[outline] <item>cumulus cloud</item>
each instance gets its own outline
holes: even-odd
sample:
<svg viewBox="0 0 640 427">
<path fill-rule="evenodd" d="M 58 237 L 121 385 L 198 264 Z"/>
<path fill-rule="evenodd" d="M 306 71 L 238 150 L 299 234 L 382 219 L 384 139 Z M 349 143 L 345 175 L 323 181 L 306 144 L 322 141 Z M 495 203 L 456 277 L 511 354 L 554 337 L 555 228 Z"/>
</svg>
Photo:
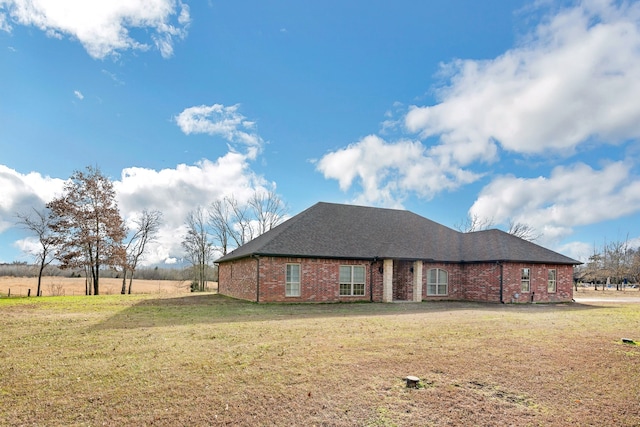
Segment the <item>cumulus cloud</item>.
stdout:
<svg viewBox="0 0 640 427">
<path fill-rule="evenodd" d="M 174 118 L 181 130 L 186 134 L 207 134 L 213 136 L 219 136 L 225 139 L 230 143 L 239 144 L 248 148 L 250 157 L 254 159 L 259 152 L 263 144 L 263 140 L 255 131 L 255 122 L 247 120 L 246 117 L 239 113 L 239 105 L 227 106 L 220 104 L 214 104 L 209 106 L 203 105 L 190 107 L 185 109 Z"/>
<path fill-rule="evenodd" d="M 252 171 L 250 162 L 254 159 L 262 144 L 262 139 L 253 131 L 254 125 L 238 112 L 238 106 L 226 107 L 219 105 L 188 108 L 177 117 L 176 121 L 185 134 L 202 133 L 221 136 L 229 142 L 247 146 L 246 152 L 231 150 L 214 161 L 203 159 L 192 165 L 180 164 L 175 167 L 158 170 L 136 167 L 122 169 L 121 176 L 113 181 L 120 211 L 126 223 L 131 225 L 133 219 L 139 216 L 143 210 L 157 210 L 162 212 L 162 223 L 156 240 L 149 245 L 143 264 L 175 264 L 182 256 L 181 242 L 185 232 L 184 222 L 188 212 L 199 206 L 205 207 L 214 201 L 231 195 L 241 204 L 247 203 L 254 191 L 268 191 L 274 186 Z M 21 174 L 0 164 L 0 233 L 13 226 L 15 212 L 42 207 L 62 192 L 65 180 L 43 177 L 37 173 Z M 27 237 L 13 243 L 16 247 L 27 250 L 33 242 Z"/>
<path fill-rule="evenodd" d="M 338 180 L 341 190 L 346 191 L 357 181 L 362 187 L 363 191 L 354 201 L 363 204 L 383 205 L 389 207 L 400 207 L 405 196 L 411 192 L 428 199 L 440 191 L 455 189 L 463 184 L 477 180 L 480 175 L 442 163 L 437 162 L 428 149 L 419 142 L 406 140 L 390 143 L 375 135 L 370 135 L 347 147 L 328 153 L 317 162 L 317 168 L 326 178 Z"/>
<path fill-rule="evenodd" d="M 13 226 L 15 222 L 15 214 L 21 212 L 27 212 L 33 208 L 40 209 L 57 194 L 61 193 L 64 185 L 64 180 L 43 176 L 39 173 L 33 172 L 26 174 L 22 174 L 1 164 L 0 167 L 0 233 Z"/>
<path fill-rule="evenodd" d="M 545 17 L 513 48 L 495 58 L 483 60 L 456 60 L 441 66 L 441 84 L 433 88 L 438 101 L 433 105 L 411 105 L 397 121 L 397 104 L 387 113 L 381 131 L 388 140 L 373 135 L 326 154 L 315 165 L 325 178 L 337 180 L 343 192 L 361 186 L 354 200 L 370 204 L 397 206 L 410 194 L 429 199 L 439 192 L 452 191 L 489 173 L 485 167 L 509 152 L 509 158 L 543 156 L 568 157 L 602 144 L 618 144 L 640 138 L 640 59 L 640 2 L 585 0 L 570 7 L 557 9 Z M 640 181 L 632 175 L 629 162 L 616 162 L 597 170 L 583 163 L 555 169 L 551 175 L 530 179 L 508 176 L 497 177 L 484 188 L 469 213 L 492 219 L 498 224 L 511 220 L 535 227 L 549 243 L 572 234 L 574 227 L 628 215 L 640 211 Z M 394 140 L 387 135 L 400 129 L 410 134 Z"/>
<path fill-rule="evenodd" d="M 614 162 L 597 171 L 584 164 L 577 164 L 570 167 L 558 167 L 553 170 L 550 176 L 527 179 L 509 175 L 496 178 L 484 188 L 470 210 L 470 214 L 482 218 L 491 218 L 497 225 L 510 220 L 530 225 L 543 234 L 545 241 L 552 242 L 571 234 L 573 227 L 619 218 L 640 211 L 640 180 L 632 175 L 630 162 Z"/>
<path fill-rule="evenodd" d="M 79 99 L 79 100 L 83 100 L 84 98 L 84 96 L 80 91 L 76 90 L 74 92 L 75 97 Z"/>
<path fill-rule="evenodd" d="M 146 263 L 168 262 L 182 252 L 180 244 L 185 231 L 184 222 L 188 212 L 199 206 L 205 207 L 215 200 L 232 195 L 240 202 L 248 200 L 254 189 L 269 186 L 264 179 L 252 172 L 246 156 L 240 153 L 230 152 L 215 161 L 204 159 L 193 165 L 180 164 L 175 168 L 158 170 L 133 167 L 124 169 L 119 180 L 114 182 L 120 208 L 124 217 L 129 218 L 140 214 L 144 209 L 161 211 L 163 215 L 163 223 L 157 241 L 150 245 L 150 250 L 145 260 Z"/>
<path fill-rule="evenodd" d="M 161 227 L 156 241 L 150 244 L 143 265 L 162 263 L 175 264 L 182 254 L 181 241 L 185 232 L 184 221 L 188 212 L 199 206 L 205 207 L 215 200 L 231 195 L 241 203 L 245 203 L 256 190 L 266 190 L 272 188 L 272 183 L 267 182 L 252 171 L 246 155 L 234 152 L 230 152 L 214 161 L 204 159 L 193 165 L 180 164 L 173 168 L 158 170 L 135 167 L 127 168 L 122 171 L 120 178 L 113 181 L 121 214 L 127 225 L 144 210 L 159 210 L 163 214 Z M 31 208 L 43 208 L 45 204 L 62 193 L 65 180 L 44 177 L 37 173 L 22 174 L 0 164 L 0 234 L 15 225 L 15 212 L 28 212 Z M 15 247 L 27 251 L 33 247 L 34 241 L 29 236 L 12 243 Z"/>
<path fill-rule="evenodd" d="M 185 38 L 190 21 L 189 7 L 180 0 L 103 0 L 96 1 L 70 0 L 45 1 L 36 0 L 0 0 L 0 29 L 11 31 L 11 23 L 36 27 L 53 37 L 69 36 L 78 40 L 92 57 L 101 59 L 120 51 L 131 49 L 148 50 L 152 42 L 164 58 L 170 57 L 173 53 L 174 40 Z M 150 32 L 150 41 L 135 40 L 130 34 L 130 29 L 142 28 Z"/>
<path fill-rule="evenodd" d="M 436 90 L 441 100 L 437 105 L 411 108 L 405 119 L 407 130 L 421 134 L 422 138 L 437 137 L 441 144 L 439 151 L 461 165 L 468 165 L 474 161 L 496 161 L 498 144 L 505 150 L 518 153 L 544 153 L 549 150 L 571 153 L 578 145 L 594 141 L 614 144 L 640 135 L 640 82 L 637 78 L 640 73 L 640 3 L 634 2 L 583 1 L 578 6 L 563 10 L 542 23 L 521 45 L 492 60 L 458 60 L 442 66 L 442 72 L 450 84 Z"/>
</svg>

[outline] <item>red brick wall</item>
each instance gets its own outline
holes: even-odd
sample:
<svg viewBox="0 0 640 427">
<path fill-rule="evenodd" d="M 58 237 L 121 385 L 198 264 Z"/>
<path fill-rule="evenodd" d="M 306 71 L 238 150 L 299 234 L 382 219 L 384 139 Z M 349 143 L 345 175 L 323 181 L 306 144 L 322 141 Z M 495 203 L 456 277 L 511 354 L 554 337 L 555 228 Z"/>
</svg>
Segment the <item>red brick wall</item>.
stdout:
<svg viewBox="0 0 640 427">
<path fill-rule="evenodd" d="M 259 302 L 297 302 L 382 301 L 382 259 L 373 263 L 368 261 L 295 258 L 263 257 L 258 260 L 250 258 L 219 264 L 219 288 L 221 293 L 238 298 L 256 301 L 257 291 L 256 287 L 258 262 L 260 271 Z M 438 263 L 424 262 L 423 267 L 422 300 L 462 300 L 500 302 L 500 282 L 501 266 L 496 263 Z M 533 295 L 533 302 L 559 302 L 570 301 L 573 297 L 573 267 L 569 265 L 560 265 L 504 263 L 502 267 L 503 281 L 503 297 L 505 303 L 530 302 Z M 365 267 L 365 296 L 339 296 L 339 265 L 361 265 Z M 393 296 L 395 300 L 412 300 L 413 261 L 394 261 Z M 432 267 L 447 270 L 449 277 L 448 296 L 427 296 L 427 282 L 428 272 Z M 301 264 L 301 297 L 285 297 L 285 270 L 288 263 Z M 520 280 L 521 268 L 531 268 L 531 292 L 522 293 Z M 547 292 L 548 269 L 557 270 L 557 289 L 555 293 Z M 369 293 L 373 282 L 373 299 Z"/>
<path fill-rule="evenodd" d="M 413 274 L 412 270 L 414 262 L 405 261 L 394 261 L 392 288 L 393 299 L 400 301 L 411 301 L 413 298 Z"/>
<path fill-rule="evenodd" d="M 222 294 L 241 299 L 256 301 L 257 265 L 257 260 L 253 258 L 244 258 L 237 260 L 219 264 L 219 276 L 218 280 L 219 292 Z"/>
<path fill-rule="evenodd" d="M 474 301 L 500 302 L 500 276 L 501 272 L 500 265 L 496 263 L 471 263 L 463 265 L 464 275 L 462 299 Z"/>
<path fill-rule="evenodd" d="M 294 258 L 263 257 L 259 259 L 260 281 L 259 285 L 260 291 L 259 302 L 328 302 L 370 300 L 370 282 L 374 283 L 373 301 L 382 301 L 382 274 L 379 270 L 382 266 L 382 260 L 372 264 L 367 261 Z M 256 301 L 257 291 L 256 284 L 257 260 L 252 257 L 219 264 L 219 289 L 220 293 L 237 298 Z M 365 267 L 365 296 L 339 296 L 339 265 L 361 265 Z M 301 264 L 301 297 L 285 297 L 285 270 L 288 263 Z"/>
<path fill-rule="evenodd" d="M 349 260 L 338 260 L 311 258 L 289 258 L 265 257 L 260 259 L 260 302 L 325 302 L 370 301 L 370 289 L 371 277 L 372 273 L 378 288 L 374 293 L 374 301 L 380 301 L 382 297 L 382 276 L 378 269 L 377 263 L 372 266 L 369 261 Z M 339 296 L 339 269 L 340 265 L 360 265 L 365 267 L 365 296 Z M 287 263 L 299 264 L 301 268 L 301 288 L 299 297 L 285 297 L 285 275 Z"/>
<path fill-rule="evenodd" d="M 573 297 L 573 266 L 567 265 L 532 264 L 522 263 L 504 263 L 504 270 L 503 284 L 504 290 L 504 299 L 505 303 L 516 302 L 522 303 L 527 302 L 564 302 L 571 301 Z M 521 283 L 521 268 L 530 268 L 530 292 L 522 292 Z M 556 271 L 557 288 L 555 293 L 550 293 L 547 291 L 548 279 L 548 270 L 555 269 Z"/>
<path fill-rule="evenodd" d="M 423 265 L 422 290 L 422 300 L 459 300 L 463 299 L 462 294 L 462 287 L 463 273 L 459 264 L 443 263 L 437 263 L 425 262 Z M 437 268 L 447 271 L 448 275 L 448 295 L 427 295 L 428 285 L 427 287 L 428 277 L 428 273 L 430 269 L 435 269 Z"/>
</svg>

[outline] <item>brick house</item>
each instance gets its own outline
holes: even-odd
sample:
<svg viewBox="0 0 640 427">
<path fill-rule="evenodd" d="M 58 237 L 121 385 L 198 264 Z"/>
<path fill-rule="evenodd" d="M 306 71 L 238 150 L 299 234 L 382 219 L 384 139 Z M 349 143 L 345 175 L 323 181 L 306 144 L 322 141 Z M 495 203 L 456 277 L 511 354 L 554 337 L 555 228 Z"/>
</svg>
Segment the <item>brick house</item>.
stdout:
<svg viewBox="0 0 640 427">
<path fill-rule="evenodd" d="M 320 202 L 217 260 L 219 271 L 219 292 L 232 297 L 259 302 L 311 302 L 459 300 L 513 303 L 536 302 L 564 302 L 573 300 L 573 268 L 580 262 L 499 230 L 462 233 L 408 211 L 327 203 Z"/>
</svg>

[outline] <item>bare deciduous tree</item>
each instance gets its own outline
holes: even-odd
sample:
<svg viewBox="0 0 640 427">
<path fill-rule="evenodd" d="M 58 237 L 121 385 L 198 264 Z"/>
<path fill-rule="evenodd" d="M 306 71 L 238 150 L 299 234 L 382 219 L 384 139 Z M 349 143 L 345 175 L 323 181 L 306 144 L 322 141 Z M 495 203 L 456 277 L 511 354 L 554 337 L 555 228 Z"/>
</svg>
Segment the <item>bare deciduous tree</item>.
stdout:
<svg viewBox="0 0 640 427">
<path fill-rule="evenodd" d="M 112 182 L 97 168 L 87 166 L 86 171 L 76 171 L 65 184 L 63 195 L 51 201 L 47 206 L 51 211 L 51 229 L 55 232 L 56 257 L 60 262 L 62 268 L 84 268 L 87 280 L 87 294 L 90 294 L 93 286 L 93 294 L 99 295 L 99 283 L 100 269 L 105 266 L 121 266 L 125 255 L 122 243 L 125 236 L 125 228 L 116 201 Z"/>
<path fill-rule="evenodd" d="M 511 219 L 509 222 L 509 228 L 507 232 L 510 234 L 520 238 L 526 240 L 533 242 L 539 238 L 540 238 L 540 234 L 536 232 L 534 228 L 526 224 L 519 222 L 515 222 Z"/>
<path fill-rule="evenodd" d="M 493 218 L 487 218 L 481 217 L 476 214 L 468 216 L 467 219 L 459 223 L 454 224 L 454 228 L 463 233 L 482 231 L 490 229 L 494 227 L 494 222 Z M 524 223 L 509 220 L 509 226 L 507 233 L 532 242 L 538 239 L 540 235 L 534 228 Z"/>
<path fill-rule="evenodd" d="M 284 220 L 286 212 L 286 205 L 274 191 L 255 191 L 246 204 L 242 204 L 232 196 L 213 202 L 209 208 L 209 224 L 216 247 L 223 255 L 227 254 L 230 245 L 237 247 L 241 246 L 258 236 L 270 230 Z"/>
<path fill-rule="evenodd" d="M 187 258 L 190 262 L 194 269 L 194 282 L 197 282 L 198 290 L 203 291 L 206 289 L 207 279 L 207 271 L 213 255 L 213 248 L 210 239 L 210 234 L 208 230 L 207 217 L 205 210 L 201 207 L 199 207 L 189 213 L 186 220 L 187 232 L 182 241 L 182 245 L 185 250 Z"/>
<path fill-rule="evenodd" d="M 209 209 L 209 224 L 210 226 L 214 244 L 223 255 L 227 255 L 230 236 L 230 226 L 229 228 L 230 221 L 229 206 L 226 200 L 217 200 L 212 202 Z"/>
<path fill-rule="evenodd" d="M 485 218 L 481 217 L 475 214 L 469 216 L 464 220 L 459 223 L 454 224 L 454 228 L 459 231 L 465 233 L 479 231 L 487 230 L 493 227 L 494 223 L 493 219 Z"/>
<path fill-rule="evenodd" d="M 33 211 L 28 213 L 16 213 L 17 225 L 32 233 L 37 237 L 39 245 L 39 250 L 34 255 L 36 259 L 38 267 L 37 291 L 36 296 L 41 296 L 41 281 L 44 269 L 48 265 L 53 261 L 53 257 L 55 250 L 55 238 L 51 226 L 51 221 L 50 211 L 46 209 L 40 210 L 33 208 Z"/>
<path fill-rule="evenodd" d="M 131 294 L 133 277 L 139 261 L 141 260 L 143 256 L 148 243 L 154 240 L 158 232 L 162 217 L 162 212 L 155 210 L 151 211 L 143 210 L 140 217 L 134 219 L 135 229 L 134 233 L 125 247 L 125 256 L 122 268 L 123 272 L 123 281 L 121 291 L 121 295 L 127 292 L 126 286 L 127 274 L 129 274 L 129 281 L 128 294 Z"/>
<path fill-rule="evenodd" d="M 606 283 L 615 284 L 617 290 L 625 289 L 625 283 L 629 281 L 636 283 L 640 280 L 640 250 L 631 248 L 627 237 L 625 240 L 621 240 L 609 242 L 605 241 L 602 247 L 598 248 L 594 245 L 593 253 L 585 264 L 578 267 L 576 272 L 580 279 L 594 284 L 594 289 L 598 291 L 598 284 L 602 284 L 602 290 L 606 290 Z"/>
<path fill-rule="evenodd" d="M 230 213 L 231 221 L 228 225 L 228 230 L 232 239 L 235 242 L 236 248 L 243 245 L 254 238 L 248 206 L 240 204 L 234 197 L 228 197 L 223 200 L 228 204 Z"/>
<path fill-rule="evenodd" d="M 261 192 L 255 191 L 249 201 L 249 205 L 253 213 L 256 223 L 255 236 L 260 235 L 270 230 L 281 222 L 286 212 L 286 206 L 276 193 L 272 191 Z"/>
</svg>

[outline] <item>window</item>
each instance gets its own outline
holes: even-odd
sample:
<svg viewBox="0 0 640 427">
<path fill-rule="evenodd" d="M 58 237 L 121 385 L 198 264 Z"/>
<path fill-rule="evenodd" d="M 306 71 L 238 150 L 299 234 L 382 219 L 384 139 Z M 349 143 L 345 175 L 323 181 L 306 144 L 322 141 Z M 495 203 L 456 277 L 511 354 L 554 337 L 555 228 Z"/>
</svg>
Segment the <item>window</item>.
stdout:
<svg viewBox="0 0 640 427">
<path fill-rule="evenodd" d="M 521 271 L 521 286 L 522 292 L 530 292 L 530 268 L 522 268 Z"/>
<path fill-rule="evenodd" d="M 549 270 L 548 271 L 548 292 L 551 293 L 555 293 L 557 284 L 556 275 L 557 274 L 555 269 L 551 269 Z"/>
<path fill-rule="evenodd" d="M 339 276 L 339 296 L 365 296 L 365 270 L 364 266 L 340 266 Z"/>
<path fill-rule="evenodd" d="M 290 297 L 300 297 L 300 264 L 286 264 L 286 275 L 285 296 Z"/>
<path fill-rule="evenodd" d="M 429 269 L 427 277 L 427 295 L 448 295 L 448 273 L 446 270 L 438 269 Z"/>
</svg>

